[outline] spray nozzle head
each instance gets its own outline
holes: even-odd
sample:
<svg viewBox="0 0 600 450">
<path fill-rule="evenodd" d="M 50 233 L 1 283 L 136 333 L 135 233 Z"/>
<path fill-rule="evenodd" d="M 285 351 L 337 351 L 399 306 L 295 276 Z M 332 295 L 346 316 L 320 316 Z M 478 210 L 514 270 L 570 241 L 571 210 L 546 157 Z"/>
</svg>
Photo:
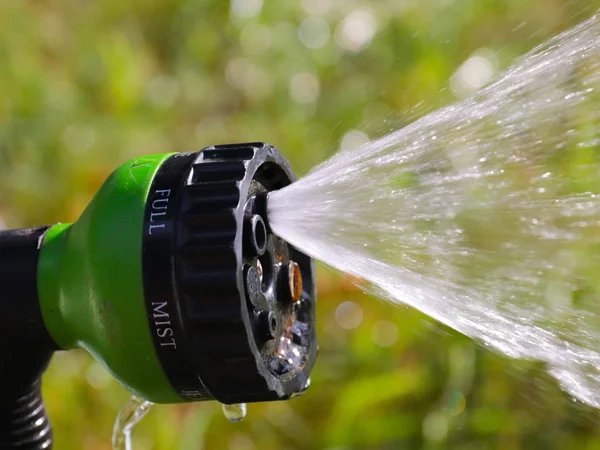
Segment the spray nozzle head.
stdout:
<svg viewBox="0 0 600 450">
<path fill-rule="evenodd" d="M 305 390 L 316 354 L 314 269 L 312 260 L 271 232 L 266 211 L 267 193 L 293 182 L 294 177 L 288 163 L 274 147 L 261 143 L 210 146 L 196 154 L 175 155 L 163 163 L 154 179 L 147 204 L 144 240 L 144 288 L 146 308 L 156 351 L 165 372 L 175 389 L 185 398 L 192 400 L 212 397 L 224 403 L 272 400 L 289 398 Z"/>
<path fill-rule="evenodd" d="M 314 266 L 311 259 L 271 232 L 267 215 L 267 194 L 291 183 L 294 177 L 289 165 L 276 148 L 262 143 L 211 146 L 196 153 L 144 156 L 128 162 L 112 173 L 75 224 L 60 224 L 28 230 L 0 231 L 0 287 L 6 295 L 0 297 L 0 336 L 6 345 L 0 347 L 3 359 L 15 363 L 0 376 L 4 391 L 0 393 L 0 416 L 8 417 L 9 428 L 0 431 L 0 448 L 13 448 L 12 442 L 30 442 L 44 448 L 51 444 L 51 433 L 40 402 L 39 379 L 54 350 L 85 347 L 127 388 L 142 399 L 162 403 L 216 399 L 226 404 L 288 399 L 306 390 L 316 355 Z"/>
</svg>

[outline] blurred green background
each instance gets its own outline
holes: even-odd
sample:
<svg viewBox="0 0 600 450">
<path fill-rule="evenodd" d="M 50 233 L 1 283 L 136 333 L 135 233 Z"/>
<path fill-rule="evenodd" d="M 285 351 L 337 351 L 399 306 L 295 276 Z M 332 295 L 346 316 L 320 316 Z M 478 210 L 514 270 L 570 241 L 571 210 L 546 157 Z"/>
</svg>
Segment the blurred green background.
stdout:
<svg viewBox="0 0 600 450">
<path fill-rule="evenodd" d="M 0 11 L 0 225 L 15 227 L 75 220 L 112 169 L 130 158 L 148 153 L 195 150 L 211 144 L 263 140 L 279 146 L 300 175 L 338 150 L 380 135 L 442 105 L 473 92 L 514 59 L 551 36 L 592 15 L 599 4 L 590 0 L 303 0 L 299 1 L 247 0 L 28 1 L 1 0 Z M 487 449 L 600 449 L 599 413 L 567 397 L 538 363 L 508 360 L 406 308 L 397 308 L 362 294 L 348 278 L 320 267 L 318 317 L 320 352 L 308 394 L 291 402 L 249 405 L 249 417 L 241 424 L 228 423 L 216 403 L 156 407 L 134 432 L 135 449 Z M 55 432 L 57 449 L 109 449 L 113 420 L 129 394 L 84 352 L 57 354 L 44 380 L 45 397 Z"/>
</svg>

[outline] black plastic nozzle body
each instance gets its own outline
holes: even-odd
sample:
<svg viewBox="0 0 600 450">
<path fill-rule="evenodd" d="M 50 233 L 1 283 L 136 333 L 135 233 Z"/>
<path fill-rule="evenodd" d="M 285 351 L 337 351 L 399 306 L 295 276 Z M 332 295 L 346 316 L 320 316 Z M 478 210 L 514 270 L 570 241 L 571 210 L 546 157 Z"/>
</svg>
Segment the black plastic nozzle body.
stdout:
<svg viewBox="0 0 600 450">
<path fill-rule="evenodd" d="M 52 433 L 41 395 L 41 375 L 47 366 L 56 347 L 46 330 L 40 313 L 37 291 L 37 264 L 40 245 L 47 227 L 30 229 L 0 231 L 0 327 L 2 339 L 0 339 L 0 450 L 25 449 L 29 450 L 48 449 L 52 448 Z"/>
</svg>

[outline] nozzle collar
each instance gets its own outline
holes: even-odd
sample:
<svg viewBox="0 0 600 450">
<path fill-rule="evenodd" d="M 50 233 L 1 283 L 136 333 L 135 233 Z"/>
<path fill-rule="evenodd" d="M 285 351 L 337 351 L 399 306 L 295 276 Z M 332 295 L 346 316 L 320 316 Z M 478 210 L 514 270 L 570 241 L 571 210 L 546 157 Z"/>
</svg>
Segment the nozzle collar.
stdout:
<svg viewBox="0 0 600 450">
<path fill-rule="evenodd" d="M 289 398 L 305 389 L 316 354 L 314 267 L 311 259 L 271 233 L 266 216 L 266 196 L 269 191 L 281 188 L 295 180 L 290 166 L 276 148 L 262 142 L 208 147 L 197 153 L 176 155 L 166 161 L 157 174 L 148 197 L 143 249 L 144 283 L 146 308 L 157 354 L 171 383 L 184 399 L 191 400 L 215 398 L 224 403 L 273 400 Z M 290 302 L 289 284 L 280 282 L 293 264 L 297 264 L 302 291 L 297 293 L 298 301 Z"/>
</svg>

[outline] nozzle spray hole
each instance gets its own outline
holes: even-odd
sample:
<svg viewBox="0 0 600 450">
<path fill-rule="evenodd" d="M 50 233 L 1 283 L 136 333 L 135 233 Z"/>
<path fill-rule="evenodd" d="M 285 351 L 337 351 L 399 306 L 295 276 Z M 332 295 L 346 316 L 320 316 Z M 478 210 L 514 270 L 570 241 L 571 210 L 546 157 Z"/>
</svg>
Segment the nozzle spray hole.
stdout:
<svg viewBox="0 0 600 450">
<path fill-rule="evenodd" d="M 277 319 L 275 313 L 271 312 L 269 316 L 269 324 L 270 332 L 272 336 L 275 336 L 277 328 Z"/>
<path fill-rule="evenodd" d="M 266 226 L 264 221 L 260 215 L 253 215 L 251 219 L 251 224 L 252 242 L 258 254 L 261 255 L 265 252 L 267 245 L 267 231 Z"/>
<path fill-rule="evenodd" d="M 257 317 L 257 325 L 259 336 L 263 339 L 270 340 L 276 337 L 277 324 L 276 312 L 263 310 L 258 312 Z"/>
</svg>

